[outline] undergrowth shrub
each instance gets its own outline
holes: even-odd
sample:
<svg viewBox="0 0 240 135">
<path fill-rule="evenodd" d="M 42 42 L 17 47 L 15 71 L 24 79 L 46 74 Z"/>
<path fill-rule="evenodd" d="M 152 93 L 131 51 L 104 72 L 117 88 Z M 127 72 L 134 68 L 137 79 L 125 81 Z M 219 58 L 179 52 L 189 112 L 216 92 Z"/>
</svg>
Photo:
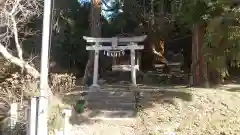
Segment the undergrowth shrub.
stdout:
<svg viewBox="0 0 240 135">
<path fill-rule="evenodd" d="M 76 77 L 72 74 L 69 74 L 66 73 L 62 74 L 51 74 L 50 81 L 50 87 L 52 91 L 54 94 L 58 94 L 65 93 L 70 91 L 74 88 L 76 84 L 75 85 L 76 81 Z"/>
<path fill-rule="evenodd" d="M 24 75 L 18 72 L 12 73 L 11 72 L 3 78 L 0 83 L 0 99 L 7 102 L 9 104 L 15 102 L 19 102 L 21 103 L 30 99 L 31 97 L 40 95 L 39 94 L 39 83 L 40 83 L 39 79 L 35 79 L 29 75 Z M 64 73 L 66 74 L 50 74 L 50 80 L 49 78 L 50 87 L 54 95 L 56 95 L 71 91 L 75 86 L 76 78 L 72 74 L 68 74 Z M 64 107 L 60 99 L 54 98 L 53 101 L 49 102 L 49 115 L 48 119 L 49 127 L 49 131 L 53 131 L 56 129 L 61 129 L 63 126 L 63 111 Z M 18 130 L 22 130 L 24 132 L 25 132 L 22 128 Z"/>
<path fill-rule="evenodd" d="M 17 72 L 12 74 L 11 74 L 7 77 L 0 83 L 0 90 L 1 88 L 0 94 L 0 98 L 5 99 L 5 101 L 14 102 L 22 102 L 23 100 L 27 100 L 31 97 L 33 96 L 37 96 L 39 93 L 38 87 L 39 85 L 39 80 L 37 80 L 33 78 L 29 75 L 21 75 L 21 74 Z"/>
</svg>

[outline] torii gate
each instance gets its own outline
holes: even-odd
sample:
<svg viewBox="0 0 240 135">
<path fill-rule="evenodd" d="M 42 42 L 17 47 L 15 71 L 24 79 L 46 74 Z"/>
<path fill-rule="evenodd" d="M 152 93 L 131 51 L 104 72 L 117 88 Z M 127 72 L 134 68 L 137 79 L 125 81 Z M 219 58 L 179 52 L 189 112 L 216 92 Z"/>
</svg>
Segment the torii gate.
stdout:
<svg viewBox="0 0 240 135">
<path fill-rule="evenodd" d="M 145 34 L 144 36 L 126 37 L 121 38 L 117 37 L 107 38 L 99 38 L 89 37 L 83 36 L 83 39 L 87 41 L 89 43 L 95 43 L 94 45 L 86 47 L 86 50 L 91 50 L 95 51 L 94 61 L 93 82 L 92 87 L 99 87 L 98 82 L 98 75 L 99 57 L 99 52 L 102 51 L 111 51 L 114 53 L 109 55 L 111 56 L 117 56 L 121 54 L 119 54 L 118 53 L 120 49 L 120 52 L 124 52 L 126 50 L 130 50 L 131 52 L 131 76 L 133 85 L 137 86 L 136 85 L 136 70 L 138 67 L 135 62 L 136 58 L 135 58 L 136 56 L 135 51 L 144 49 L 144 47 L 145 46 L 136 44 L 145 40 L 147 36 Z M 111 46 L 104 46 L 100 44 L 102 43 L 110 43 L 113 45 Z M 122 54 L 123 56 L 124 54 L 124 53 Z"/>
</svg>

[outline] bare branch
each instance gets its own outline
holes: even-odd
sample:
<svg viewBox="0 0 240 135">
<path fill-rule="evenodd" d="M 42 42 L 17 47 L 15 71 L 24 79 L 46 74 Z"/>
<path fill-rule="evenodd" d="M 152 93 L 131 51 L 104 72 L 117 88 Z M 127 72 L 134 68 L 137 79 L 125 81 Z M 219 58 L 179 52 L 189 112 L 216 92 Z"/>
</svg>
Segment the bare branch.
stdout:
<svg viewBox="0 0 240 135">
<path fill-rule="evenodd" d="M 15 11 L 16 11 L 17 7 L 18 7 L 21 0 L 17 0 L 15 3 L 15 4 L 12 9 L 9 15 L 12 16 Z"/>
<path fill-rule="evenodd" d="M 41 15 L 42 13 L 41 0 L 5 0 L 3 4 L 1 5 L 0 10 L 0 24 L 1 28 L 4 28 L 4 31 L 0 33 L 0 39 L 1 47 L 5 48 L 5 50 L 1 50 L 0 52 L 4 53 L 4 58 L 6 55 L 6 58 L 12 62 L 16 62 L 13 64 L 16 64 L 22 68 L 29 68 L 25 70 L 33 70 L 29 66 L 31 65 L 26 64 L 24 60 L 23 59 L 23 55 L 22 42 L 27 35 L 35 33 L 26 31 L 25 27 L 30 21 L 32 17 Z M 7 47 L 10 45 L 11 41 L 10 43 L 11 38 L 13 38 L 15 42 L 18 58 L 17 58 L 11 54 L 13 53 L 8 52 Z M 21 37 L 19 37 L 19 34 L 21 34 Z M 29 71 L 32 72 L 36 72 L 34 71 Z M 21 64 L 23 65 L 18 65 Z"/>
<path fill-rule="evenodd" d="M 27 70 L 26 71 L 26 72 L 31 75 L 35 78 L 38 78 L 40 75 L 40 73 L 33 67 L 24 61 L 16 57 L 15 57 L 7 51 L 7 50 L 1 43 L 0 46 L 0 53 L 8 60 L 12 63 L 15 64 L 20 67 Z"/>
<path fill-rule="evenodd" d="M 13 30 L 15 42 L 18 53 L 18 58 L 19 56 L 20 60 L 23 60 L 23 52 L 19 42 L 18 30 L 17 29 L 17 24 L 13 15 L 11 18 L 13 25 Z"/>
</svg>

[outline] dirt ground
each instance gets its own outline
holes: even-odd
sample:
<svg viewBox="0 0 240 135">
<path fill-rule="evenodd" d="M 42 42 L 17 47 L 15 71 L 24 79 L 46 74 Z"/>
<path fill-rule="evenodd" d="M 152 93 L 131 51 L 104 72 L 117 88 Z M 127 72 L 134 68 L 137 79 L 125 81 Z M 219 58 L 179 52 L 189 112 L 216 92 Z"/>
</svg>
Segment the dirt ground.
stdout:
<svg viewBox="0 0 240 135">
<path fill-rule="evenodd" d="M 190 88 L 185 88 L 173 89 L 170 91 L 147 92 L 143 93 L 144 98 L 140 102 L 141 104 L 138 115 L 136 119 L 131 121 L 123 121 L 119 122 L 113 121 L 104 122 L 102 121 L 86 123 L 82 123 L 81 125 L 74 125 L 71 130 L 73 135 L 78 135 L 82 134 L 87 135 L 240 135 L 240 86 L 233 86 L 229 85 L 225 87 L 221 87 L 214 89 Z"/>
<path fill-rule="evenodd" d="M 240 93 L 235 91 L 235 92 L 217 89 L 202 89 L 197 89 L 183 90 L 190 95 L 187 100 L 186 98 L 188 96 L 183 97 L 177 94 L 172 96 L 172 98 L 166 97 L 161 98 L 160 101 L 153 103 L 152 107 L 145 109 L 141 112 L 139 118 L 140 120 L 138 124 L 144 128 L 139 128 L 140 132 L 144 135 L 148 135 L 150 134 L 155 135 L 159 135 L 163 132 L 173 132 L 178 135 L 240 135 Z M 155 92 L 151 94 L 156 94 Z"/>
</svg>

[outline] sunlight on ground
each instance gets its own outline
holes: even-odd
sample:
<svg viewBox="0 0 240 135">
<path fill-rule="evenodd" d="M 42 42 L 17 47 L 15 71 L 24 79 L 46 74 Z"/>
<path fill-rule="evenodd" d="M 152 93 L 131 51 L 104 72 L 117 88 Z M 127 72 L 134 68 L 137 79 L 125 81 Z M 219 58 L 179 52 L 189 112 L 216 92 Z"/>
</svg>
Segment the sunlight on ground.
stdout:
<svg viewBox="0 0 240 135">
<path fill-rule="evenodd" d="M 144 135 L 150 134 L 159 135 L 164 132 L 173 132 L 179 135 L 213 135 L 218 134 L 223 135 L 236 134 L 240 134 L 240 93 L 235 92 L 231 92 L 219 90 L 209 89 L 197 89 L 193 90 L 189 90 L 192 96 L 192 101 L 185 101 L 179 98 L 173 98 L 171 102 L 161 103 L 155 103 L 153 107 L 143 110 L 140 114 L 140 121 L 139 125 L 143 128 L 139 128 L 140 132 Z"/>
<path fill-rule="evenodd" d="M 84 122 L 79 125 L 74 125 L 72 130 L 72 135 L 79 135 L 80 132 L 86 135 L 240 135 L 240 92 L 229 91 L 230 87 L 226 90 L 226 86 L 224 86 L 225 90 L 219 90 L 223 88 L 213 89 L 205 89 L 199 88 L 189 89 L 185 88 L 172 90 L 170 92 L 165 90 L 160 92 L 145 92 L 144 98 L 139 102 L 142 104 L 138 114 L 137 118 L 131 121 L 100 121 Z M 233 87 L 236 89 L 240 88 L 240 87 Z"/>
</svg>

